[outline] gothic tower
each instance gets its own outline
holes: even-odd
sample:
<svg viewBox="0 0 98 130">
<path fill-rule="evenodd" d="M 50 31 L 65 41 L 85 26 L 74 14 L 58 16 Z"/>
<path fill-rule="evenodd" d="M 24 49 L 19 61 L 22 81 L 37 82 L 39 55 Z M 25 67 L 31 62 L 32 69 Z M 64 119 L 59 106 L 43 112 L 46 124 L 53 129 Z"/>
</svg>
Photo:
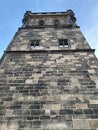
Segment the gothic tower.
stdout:
<svg viewBox="0 0 98 130">
<path fill-rule="evenodd" d="M 26 12 L 23 19 L 23 27 L 19 28 L 0 61 L 0 130 L 98 130 L 98 61 L 94 54 L 95 49 L 91 49 L 85 38 L 81 32 L 79 26 L 76 25 L 76 19 L 72 10 L 68 10 L 65 12 L 59 12 L 37 13 L 33 13 L 29 11 Z"/>
</svg>

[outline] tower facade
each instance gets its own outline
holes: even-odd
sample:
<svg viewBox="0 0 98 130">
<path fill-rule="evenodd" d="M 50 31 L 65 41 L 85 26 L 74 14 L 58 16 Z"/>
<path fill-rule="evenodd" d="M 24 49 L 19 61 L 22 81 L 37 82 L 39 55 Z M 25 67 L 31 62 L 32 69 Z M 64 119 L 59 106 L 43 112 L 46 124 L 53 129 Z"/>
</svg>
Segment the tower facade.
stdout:
<svg viewBox="0 0 98 130">
<path fill-rule="evenodd" d="M 26 12 L 23 19 L 23 24 L 21 28 L 19 28 L 11 42 L 5 52 L 0 62 L 0 130 L 98 130 L 98 61 L 94 54 L 95 49 L 91 49 L 85 38 L 81 32 L 79 27 L 76 23 L 76 19 L 72 10 L 68 10 L 65 12 L 59 12 L 37 13 L 33 13 L 29 11 Z"/>
</svg>

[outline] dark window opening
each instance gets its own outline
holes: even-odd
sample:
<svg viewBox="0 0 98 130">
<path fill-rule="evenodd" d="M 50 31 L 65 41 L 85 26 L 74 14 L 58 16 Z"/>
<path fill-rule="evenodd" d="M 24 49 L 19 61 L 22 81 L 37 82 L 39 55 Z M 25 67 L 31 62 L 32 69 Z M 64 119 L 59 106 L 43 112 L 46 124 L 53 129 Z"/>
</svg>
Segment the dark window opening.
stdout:
<svg viewBox="0 0 98 130">
<path fill-rule="evenodd" d="M 69 46 L 68 41 L 68 39 L 59 39 L 59 46 L 62 47 L 68 47 Z"/>
<path fill-rule="evenodd" d="M 31 50 L 33 48 L 39 47 L 39 40 L 33 40 L 34 41 L 31 41 L 30 46 Z"/>
<path fill-rule="evenodd" d="M 55 26 L 58 26 L 59 25 L 59 21 L 57 20 L 55 20 L 54 23 Z"/>
<path fill-rule="evenodd" d="M 43 26 L 44 24 L 44 20 L 40 20 L 39 23 L 40 26 Z"/>
</svg>

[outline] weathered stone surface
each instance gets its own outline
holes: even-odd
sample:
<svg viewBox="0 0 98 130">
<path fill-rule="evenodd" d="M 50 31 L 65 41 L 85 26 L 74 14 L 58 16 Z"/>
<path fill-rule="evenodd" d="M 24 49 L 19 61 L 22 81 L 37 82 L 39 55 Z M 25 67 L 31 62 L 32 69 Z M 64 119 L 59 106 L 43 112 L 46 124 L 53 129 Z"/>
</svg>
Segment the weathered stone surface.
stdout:
<svg viewBox="0 0 98 130">
<path fill-rule="evenodd" d="M 81 129 L 86 130 L 90 128 L 87 120 L 81 119 L 74 119 L 73 121 L 73 125 L 74 129 Z"/>
<path fill-rule="evenodd" d="M 19 29 L 12 40 L 0 62 L 0 130 L 97 130 L 98 128 L 98 79 L 98 61 L 94 55 L 94 50 L 91 49 L 79 28 L 76 24 L 74 14 L 70 9 L 69 11 L 61 13 L 57 13 L 53 14 L 51 13 L 41 14 L 34 14 L 30 12 L 27 12 L 24 17 L 23 24 L 22 28 Z M 59 47 L 59 39 L 68 39 L 68 47 Z M 34 40 L 40 40 L 39 46 L 35 47 L 30 47 L 30 42 Z M 41 19 L 45 20 L 43 26 L 38 24 Z M 54 21 L 55 19 L 59 20 L 59 25 L 54 25 Z"/>
<path fill-rule="evenodd" d="M 91 128 L 98 128 L 98 120 L 89 120 L 89 124 Z"/>
</svg>

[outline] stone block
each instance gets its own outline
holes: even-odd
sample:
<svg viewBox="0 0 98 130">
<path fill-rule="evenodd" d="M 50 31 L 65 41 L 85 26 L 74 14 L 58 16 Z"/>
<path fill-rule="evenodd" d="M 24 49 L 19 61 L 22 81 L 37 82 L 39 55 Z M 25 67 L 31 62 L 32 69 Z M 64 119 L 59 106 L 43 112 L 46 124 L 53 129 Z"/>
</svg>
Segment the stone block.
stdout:
<svg viewBox="0 0 98 130">
<path fill-rule="evenodd" d="M 80 103 L 75 104 L 76 108 L 77 109 L 87 109 L 88 107 L 86 103 L 81 103 L 79 104 Z"/>
<path fill-rule="evenodd" d="M 83 110 L 84 114 L 94 114 L 93 109 L 85 109 Z"/>
<path fill-rule="evenodd" d="M 31 115 L 27 116 L 27 120 L 33 120 L 33 116 L 29 116 Z"/>
<path fill-rule="evenodd" d="M 98 119 L 98 114 L 92 114 L 90 115 L 91 119 Z"/>
<path fill-rule="evenodd" d="M 60 111 L 59 109 L 59 114 L 62 115 L 69 114 L 73 114 L 73 110 L 67 109 L 61 109 Z"/>
<path fill-rule="evenodd" d="M 86 130 L 90 128 L 89 125 L 88 120 L 82 119 L 73 119 L 73 128 L 77 130 L 80 129 L 78 130 L 82 129 L 80 130 Z"/>
<path fill-rule="evenodd" d="M 36 128 L 40 128 L 41 126 L 41 121 L 33 121 L 33 127 Z"/>
<path fill-rule="evenodd" d="M 45 114 L 45 110 L 31 110 L 31 115 L 44 115 Z"/>
<path fill-rule="evenodd" d="M 93 129 L 95 128 L 98 129 L 98 120 L 88 120 L 90 128 Z"/>
<path fill-rule="evenodd" d="M 83 113 L 82 109 L 77 109 L 79 110 L 75 110 L 74 113 L 75 114 L 83 114 Z"/>
</svg>

